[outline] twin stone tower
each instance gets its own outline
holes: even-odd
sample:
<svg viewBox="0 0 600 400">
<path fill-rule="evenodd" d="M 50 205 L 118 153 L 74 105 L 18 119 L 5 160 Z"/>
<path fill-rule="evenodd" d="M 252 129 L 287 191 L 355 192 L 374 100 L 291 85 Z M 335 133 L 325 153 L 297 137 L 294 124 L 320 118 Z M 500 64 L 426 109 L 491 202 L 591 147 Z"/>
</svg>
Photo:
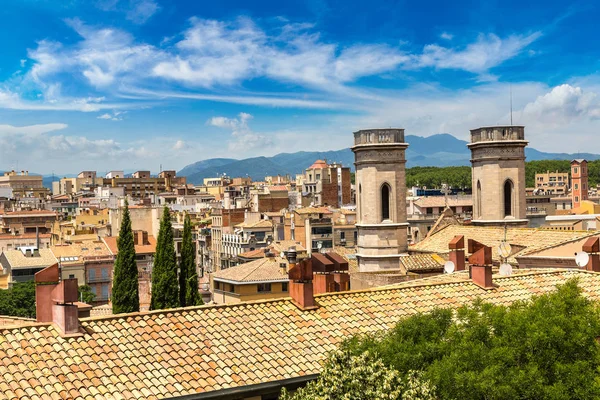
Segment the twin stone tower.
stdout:
<svg viewBox="0 0 600 400">
<path fill-rule="evenodd" d="M 399 257 L 406 256 L 408 251 L 406 201 L 405 152 L 409 145 L 404 141 L 404 129 L 374 129 L 355 131 L 352 150 L 355 154 L 357 218 L 356 226 L 358 233 L 357 256 L 360 273 L 399 268 Z M 486 226 L 527 226 L 525 199 L 525 150 L 524 126 L 495 126 L 471 130 L 471 140 L 468 146 L 471 151 L 473 203 L 473 225 Z"/>
</svg>

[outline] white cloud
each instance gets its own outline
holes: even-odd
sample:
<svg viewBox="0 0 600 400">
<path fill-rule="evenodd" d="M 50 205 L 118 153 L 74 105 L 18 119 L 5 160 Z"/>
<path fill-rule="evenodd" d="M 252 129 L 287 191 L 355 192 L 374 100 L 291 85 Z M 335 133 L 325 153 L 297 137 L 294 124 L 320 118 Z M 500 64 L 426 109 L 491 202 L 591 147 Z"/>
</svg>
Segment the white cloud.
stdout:
<svg viewBox="0 0 600 400">
<path fill-rule="evenodd" d="M 183 150 L 189 146 L 182 140 L 177 140 L 174 145 L 173 144 L 172 150 L 177 151 Z"/>
<path fill-rule="evenodd" d="M 95 6 L 104 11 L 120 12 L 125 14 L 125 18 L 136 24 L 144 24 L 155 14 L 160 10 L 160 8 L 156 0 L 95 0 Z"/>
<path fill-rule="evenodd" d="M 241 112 L 237 118 L 218 117 L 214 117 L 208 120 L 207 124 L 217 127 L 231 130 L 231 138 L 228 142 L 229 151 L 246 153 L 255 150 L 265 151 L 269 147 L 273 146 L 274 142 L 273 138 L 269 136 L 255 133 L 250 129 L 248 122 L 254 117 L 247 113 Z"/>
<path fill-rule="evenodd" d="M 446 32 L 442 32 L 444 33 L 440 34 L 440 38 L 446 40 L 452 40 L 454 36 L 454 35 L 451 34 Z"/>
<path fill-rule="evenodd" d="M 111 113 L 106 113 L 101 115 L 96 118 L 98 119 L 102 119 L 106 120 L 119 121 L 123 120 L 123 115 L 127 113 L 126 111 L 121 111 L 115 110 Z"/>
<path fill-rule="evenodd" d="M 426 45 L 422 54 L 416 58 L 416 67 L 433 67 L 441 69 L 458 69 L 478 74 L 482 74 L 499 65 L 505 61 L 514 57 L 541 36 L 541 32 L 535 32 L 528 35 L 512 35 L 503 39 L 493 34 L 480 34 L 476 42 L 472 43 L 461 49 L 443 47 L 436 44 Z"/>
<path fill-rule="evenodd" d="M 523 117 L 540 120 L 545 123 L 568 123 L 574 119 L 585 118 L 600 118 L 600 102 L 598 101 L 597 94 L 592 92 L 584 92 L 581 87 L 574 87 L 568 84 L 565 84 L 555 87 L 549 92 L 543 95 L 537 97 L 534 101 L 527 104 L 522 111 Z"/>
<path fill-rule="evenodd" d="M 113 117 L 110 114 L 106 113 L 107 114 L 103 114 L 97 117 L 99 119 L 104 119 L 109 120 Z"/>
<path fill-rule="evenodd" d="M 127 14 L 127 19 L 128 19 L 137 24 L 143 24 L 147 22 L 160 8 L 155 0 L 130 0 L 130 8 Z"/>
</svg>

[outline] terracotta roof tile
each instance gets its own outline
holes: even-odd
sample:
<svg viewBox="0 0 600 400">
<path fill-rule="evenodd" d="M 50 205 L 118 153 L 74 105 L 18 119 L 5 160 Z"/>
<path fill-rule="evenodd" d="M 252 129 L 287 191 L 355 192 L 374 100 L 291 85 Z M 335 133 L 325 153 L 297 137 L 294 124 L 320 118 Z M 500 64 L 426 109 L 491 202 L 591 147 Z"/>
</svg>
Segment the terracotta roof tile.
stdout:
<svg viewBox="0 0 600 400">
<path fill-rule="evenodd" d="M 444 264 L 446 260 L 436 254 L 431 254 L 414 254 L 406 256 L 400 257 L 400 262 L 405 270 L 409 272 L 437 271 L 439 272 L 443 271 Z"/>
<path fill-rule="evenodd" d="M 600 299 L 600 274 L 574 270 L 516 271 L 512 277 L 494 277 L 497 289 L 483 290 L 469 281 L 466 273 L 443 275 L 377 289 L 319 295 L 315 298 L 320 307 L 312 311 L 300 311 L 289 298 L 227 305 L 194 307 L 156 312 L 130 314 L 81 320 L 84 336 L 73 338 L 61 338 L 54 326 L 41 324 L 0 330 L 0 358 L 3 372 L 0 399 L 29 398 L 41 397 L 82 399 L 89 398 L 134 398 L 155 399 L 169 396 L 174 397 L 319 373 L 325 356 L 348 336 L 358 332 L 367 333 L 389 328 L 401 319 L 418 311 L 427 312 L 437 305 L 456 308 L 477 298 L 495 304 L 506 304 L 530 298 L 533 294 L 549 292 L 569 278 L 578 277 L 585 297 Z M 194 329 L 186 328 L 187 321 Z"/>
<path fill-rule="evenodd" d="M 287 274 L 283 274 L 280 264 L 284 263 L 287 267 L 287 261 L 279 257 L 267 257 L 218 271 L 212 274 L 214 280 L 222 280 L 243 283 L 277 281 L 288 281 Z"/>
<path fill-rule="evenodd" d="M 414 245 L 410 247 L 410 251 L 420 251 L 444 254 L 449 253 L 448 244 L 455 235 L 464 235 L 466 244 L 468 239 L 474 239 L 492 248 L 494 261 L 500 260 L 497 250 L 500 243 L 504 240 L 505 232 L 503 227 L 478 227 L 470 225 L 450 225 L 443 228 Z M 562 231 L 539 228 L 506 228 L 506 239 L 513 249 L 513 253 L 507 261 L 516 264 L 515 257 L 579 238 L 587 237 L 598 233 L 593 231 Z"/>
</svg>

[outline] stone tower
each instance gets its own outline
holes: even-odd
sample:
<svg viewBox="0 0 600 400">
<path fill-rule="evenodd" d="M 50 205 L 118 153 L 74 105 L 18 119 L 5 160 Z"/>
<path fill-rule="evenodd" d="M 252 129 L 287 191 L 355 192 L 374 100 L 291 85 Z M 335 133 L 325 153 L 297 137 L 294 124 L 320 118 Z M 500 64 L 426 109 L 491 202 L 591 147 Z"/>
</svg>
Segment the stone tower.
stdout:
<svg viewBox="0 0 600 400">
<path fill-rule="evenodd" d="M 581 202 L 588 199 L 588 178 L 587 161 L 584 159 L 576 159 L 571 162 L 571 185 L 572 207 L 574 209 L 581 207 Z"/>
<path fill-rule="evenodd" d="M 471 131 L 471 140 L 468 146 L 471 151 L 473 203 L 473 217 L 472 224 L 477 225 L 493 225 L 500 226 L 509 225 L 526 226 L 528 222 L 526 218 L 525 185 L 525 148 L 528 142 L 524 139 L 524 126 L 497 126 L 477 128 Z"/>
<path fill-rule="evenodd" d="M 399 268 L 399 259 L 402 253 L 407 252 L 406 188 L 405 173 L 405 151 L 409 145 L 404 142 L 404 129 L 373 129 L 355 132 L 352 150 L 355 154 L 356 177 L 357 219 L 356 225 L 358 233 L 357 256 L 360 272 Z"/>
</svg>

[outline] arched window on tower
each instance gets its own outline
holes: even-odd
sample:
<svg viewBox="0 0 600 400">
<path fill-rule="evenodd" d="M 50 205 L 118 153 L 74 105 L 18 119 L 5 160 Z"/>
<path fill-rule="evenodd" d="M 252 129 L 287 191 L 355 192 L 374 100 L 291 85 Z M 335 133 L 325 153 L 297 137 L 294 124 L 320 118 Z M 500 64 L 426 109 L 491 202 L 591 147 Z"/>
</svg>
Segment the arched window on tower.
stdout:
<svg viewBox="0 0 600 400">
<path fill-rule="evenodd" d="M 513 191 L 514 187 L 513 182 L 509 179 L 505 181 L 504 188 L 504 215 L 507 216 L 512 216 L 513 214 Z"/>
<path fill-rule="evenodd" d="M 481 211 L 482 213 L 481 206 L 481 184 L 479 180 L 477 182 L 477 188 L 476 186 L 477 193 L 476 214 L 476 218 L 481 218 Z"/>
<path fill-rule="evenodd" d="M 382 185 L 381 192 L 381 210 L 382 220 L 385 220 L 390 219 L 390 192 L 391 194 L 390 186 L 386 183 Z"/>
</svg>

